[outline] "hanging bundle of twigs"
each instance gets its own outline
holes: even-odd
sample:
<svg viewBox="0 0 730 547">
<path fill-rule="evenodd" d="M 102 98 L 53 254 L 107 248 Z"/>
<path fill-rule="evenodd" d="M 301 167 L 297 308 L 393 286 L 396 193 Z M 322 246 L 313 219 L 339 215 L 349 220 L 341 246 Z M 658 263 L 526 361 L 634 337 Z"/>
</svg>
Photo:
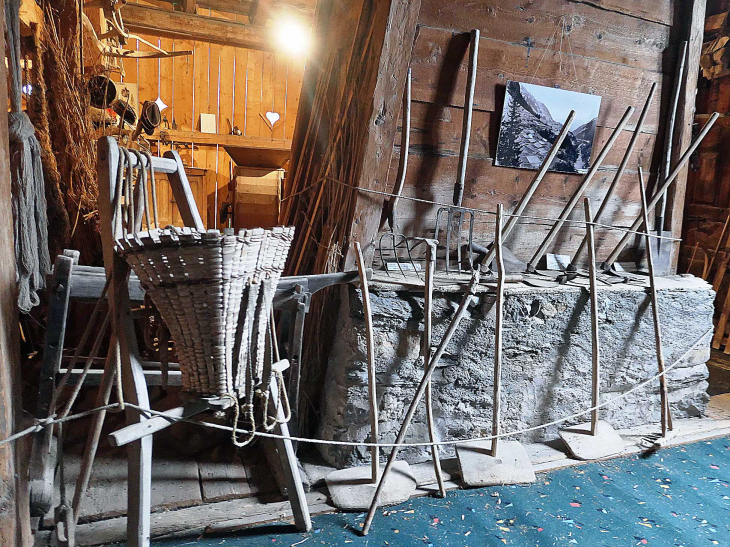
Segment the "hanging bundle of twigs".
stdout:
<svg viewBox="0 0 730 547">
<path fill-rule="evenodd" d="M 42 74 L 37 74 L 39 84 L 44 84 L 43 95 L 36 98 L 46 104 L 40 111 L 41 122 L 37 126 L 53 128 L 49 135 L 49 144 L 54 155 L 59 176 L 59 186 L 70 221 L 71 246 L 80 251 L 82 261 L 90 262 L 100 254 L 101 248 L 98 232 L 98 214 L 97 209 L 98 189 L 96 177 L 96 150 L 95 143 L 99 133 L 93 126 L 89 112 L 89 98 L 79 64 L 78 18 L 78 4 L 73 0 L 59 0 L 47 3 L 44 12 L 44 22 L 39 39 L 43 59 Z"/>
</svg>

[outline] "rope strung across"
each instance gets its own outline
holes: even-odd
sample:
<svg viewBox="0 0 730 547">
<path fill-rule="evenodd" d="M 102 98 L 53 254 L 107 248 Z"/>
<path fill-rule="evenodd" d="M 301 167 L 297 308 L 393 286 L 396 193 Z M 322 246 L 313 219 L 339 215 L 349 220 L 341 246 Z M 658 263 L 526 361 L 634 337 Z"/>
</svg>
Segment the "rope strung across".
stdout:
<svg viewBox="0 0 730 547">
<path fill-rule="evenodd" d="M 402 195 L 398 195 L 383 191 L 359 187 L 331 177 L 325 176 L 314 182 L 300 191 L 283 199 L 288 199 L 304 193 L 321 183 L 332 182 L 354 190 L 389 197 L 397 197 L 408 201 L 441 207 L 447 207 L 457 210 L 472 212 L 476 214 L 491 216 L 496 216 L 496 212 L 478 208 L 457 206 L 440 202 Z M 678 242 L 683 239 L 670 236 L 660 235 L 656 233 L 648 233 L 624 227 L 597 222 L 588 223 L 584 220 L 566 219 L 565 223 L 580 227 L 590 224 L 597 228 L 601 228 L 623 232 L 629 234 L 648 236 L 652 238 Z M 507 218 L 515 218 L 526 220 L 549 223 L 551 227 L 559 218 L 520 214 L 518 215 L 505 212 L 503 216 Z"/>
<path fill-rule="evenodd" d="M 148 416 L 161 416 L 174 423 L 183 422 L 197 425 L 202 427 L 244 434 L 254 437 L 263 437 L 277 439 L 283 439 L 305 443 L 340 446 L 363 447 L 426 447 L 455 445 L 515 436 L 560 424 L 591 413 L 595 410 L 606 407 L 619 401 L 640 389 L 658 380 L 675 368 L 705 340 L 708 336 L 712 334 L 714 329 L 709 329 L 684 353 L 662 372 L 644 380 L 623 393 L 596 405 L 578 412 L 535 426 L 488 436 L 432 442 L 396 443 L 374 443 L 350 441 L 333 441 L 303 437 L 279 435 L 267 432 L 243 430 L 228 426 L 188 419 L 171 417 L 162 412 L 143 408 L 128 402 L 123 403 Z M 57 423 L 62 423 L 82 418 L 101 411 L 106 411 L 122 407 L 122 403 L 115 403 L 61 418 L 50 417 L 43 420 L 39 420 L 33 425 L 7 438 L 0 441 L 0 446 L 4 445 L 30 434 Z"/>
</svg>

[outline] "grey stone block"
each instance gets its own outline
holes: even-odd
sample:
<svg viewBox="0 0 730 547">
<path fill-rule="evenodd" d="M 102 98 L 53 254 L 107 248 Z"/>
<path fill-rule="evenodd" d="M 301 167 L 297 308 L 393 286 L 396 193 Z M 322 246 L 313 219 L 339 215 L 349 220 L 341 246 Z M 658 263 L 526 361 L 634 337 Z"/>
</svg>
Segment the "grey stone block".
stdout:
<svg viewBox="0 0 730 547">
<path fill-rule="evenodd" d="M 509 284 L 506 291 L 503 372 L 502 430 L 506 432 L 536 426 L 590 407 L 591 336 L 589 296 L 585 288 L 566 286 L 546 289 Z M 493 350 L 495 313 L 493 297 L 484 293 L 454 336 L 433 376 L 434 412 L 438 436 L 444 440 L 488 435 L 491 431 Z M 372 291 L 381 442 L 393 442 L 424 370 L 418 353 L 423 324 L 423 297 L 419 293 Z M 624 284 L 599 287 L 599 309 L 602 374 L 601 401 L 627 393 L 634 385 L 657 374 L 650 296 L 643 287 Z M 369 441 L 365 326 L 359 290 L 349 286 L 341 300 L 340 321 L 328 365 L 321 410 L 320 437 L 332 440 Z M 675 276 L 658 280 L 660 312 L 665 360 L 670 366 L 712 327 L 714 293 L 708 284 L 693 277 Z M 668 373 L 670 402 L 675 417 L 680 418 L 701 414 L 706 407 L 710 335 L 678 365 Z M 601 410 L 601 417 L 617 429 L 660 421 L 659 384 L 654 382 Z M 461 294 L 435 294 L 433 346 L 441 339 L 461 299 Z M 319 445 L 326 462 L 339 468 L 368 462 L 368 449 Z M 424 405 L 420 405 L 405 441 L 419 443 L 428 439 Z M 558 425 L 515 437 L 523 443 L 557 438 Z M 401 457 L 412 463 L 430 459 L 428 447 L 402 449 Z M 445 457 L 454 455 L 453 445 L 440 448 Z M 573 425 L 590 419 L 587 414 L 561 426 Z"/>
</svg>

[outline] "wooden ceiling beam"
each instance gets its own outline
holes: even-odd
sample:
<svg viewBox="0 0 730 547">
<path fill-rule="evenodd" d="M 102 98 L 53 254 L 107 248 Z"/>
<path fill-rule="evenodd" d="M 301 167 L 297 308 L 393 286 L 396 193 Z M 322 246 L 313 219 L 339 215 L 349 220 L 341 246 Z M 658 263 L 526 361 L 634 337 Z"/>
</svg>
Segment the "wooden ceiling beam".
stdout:
<svg viewBox="0 0 730 547">
<path fill-rule="evenodd" d="M 265 25 L 267 20 L 270 18 L 272 9 L 272 0 L 256 0 L 256 1 L 250 14 L 250 23 L 257 25 Z"/>
<path fill-rule="evenodd" d="M 256 10 L 257 0 L 197 0 L 197 5 L 199 8 L 210 9 L 216 11 L 250 16 Z M 293 12 L 304 17 L 310 18 L 313 16 L 316 3 L 316 0 L 279 0 L 270 3 L 278 10 Z"/>
<path fill-rule="evenodd" d="M 32 34 L 32 25 L 42 25 L 44 19 L 42 10 L 34 0 L 22 0 L 19 11 L 22 36 L 28 36 Z"/>
<path fill-rule="evenodd" d="M 202 8 L 208 8 L 217 11 L 245 15 L 249 15 L 254 6 L 255 0 L 198 0 L 198 5 Z"/>
<path fill-rule="evenodd" d="M 122 11 L 125 26 L 132 31 L 172 37 L 181 37 L 191 40 L 199 40 L 224 45 L 267 51 L 274 50 L 273 43 L 269 35 L 269 31 L 261 26 L 248 25 L 226 20 L 175 11 L 158 9 L 139 4 L 129 4 L 125 6 Z"/>
</svg>

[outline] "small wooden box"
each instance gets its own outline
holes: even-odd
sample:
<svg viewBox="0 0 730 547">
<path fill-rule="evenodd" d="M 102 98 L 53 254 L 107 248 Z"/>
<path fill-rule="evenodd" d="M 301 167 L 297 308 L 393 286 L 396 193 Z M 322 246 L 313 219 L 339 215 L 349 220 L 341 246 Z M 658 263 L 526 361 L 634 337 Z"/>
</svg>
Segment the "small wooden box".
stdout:
<svg viewBox="0 0 730 547">
<path fill-rule="evenodd" d="M 218 201 L 219 216 L 223 203 L 231 203 L 234 214 L 233 228 L 238 229 L 244 228 L 270 228 L 278 225 L 281 201 L 281 186 L 285 173 L 284 169 L 238 167 L 234 168 L 234 179 L 228 186 L 228 197 L 219 192 Z M 210 208 L 212 195 L 208 197 Z M 220 223 L 221 227 L 229 223 Z"/>
</svg>

